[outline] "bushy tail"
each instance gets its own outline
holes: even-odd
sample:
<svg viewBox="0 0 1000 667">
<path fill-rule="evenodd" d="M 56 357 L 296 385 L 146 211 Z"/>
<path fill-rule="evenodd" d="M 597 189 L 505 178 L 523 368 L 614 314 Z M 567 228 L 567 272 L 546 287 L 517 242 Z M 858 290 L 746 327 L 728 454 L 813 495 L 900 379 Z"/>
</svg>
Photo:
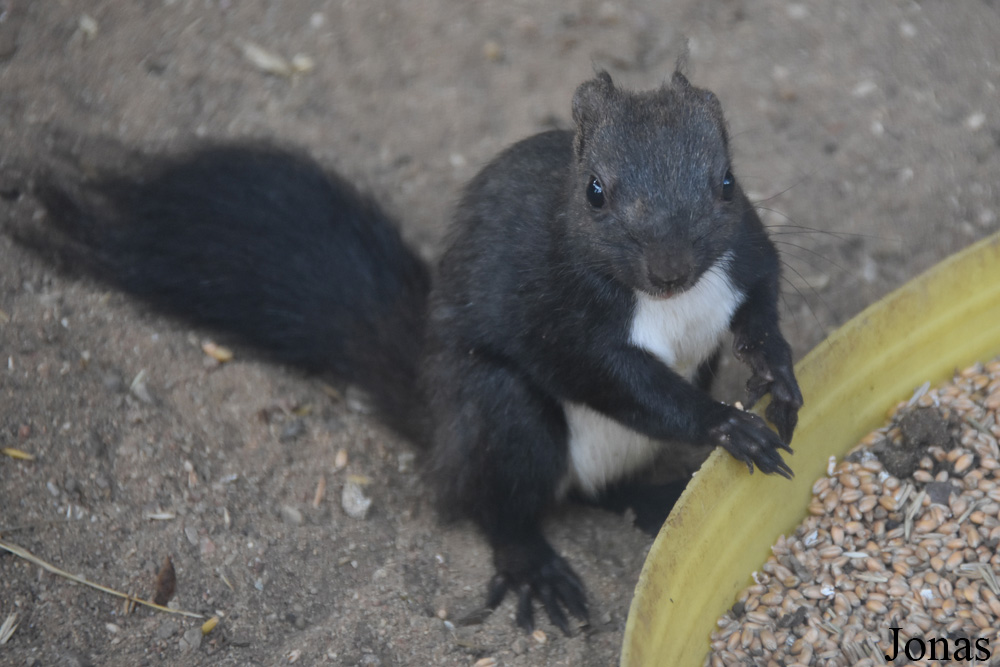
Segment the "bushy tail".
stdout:
<svg viewBox="0 0 1000 667">
<path fill-rule="evenodd" d="M 171 313 L 232 334 L 281 361 L 312 371 L 329 373 L 368 391 L 386 423 L 417 442 L 424 440 L 423 405 L 418 386 L 418 365 L 423 341 L 430 280 L 428 268 L 402 240 L 394 224 L 373 200 L 305 157 L 267 146 L 212 147 L 178 157 L 160 159 L 143 173 L 99 178 L 94 183 L 66 185 L 65 179 L 43 177 L 34 188 L 56 228 L 63 233 L 72 263 Z"/>
</svg>

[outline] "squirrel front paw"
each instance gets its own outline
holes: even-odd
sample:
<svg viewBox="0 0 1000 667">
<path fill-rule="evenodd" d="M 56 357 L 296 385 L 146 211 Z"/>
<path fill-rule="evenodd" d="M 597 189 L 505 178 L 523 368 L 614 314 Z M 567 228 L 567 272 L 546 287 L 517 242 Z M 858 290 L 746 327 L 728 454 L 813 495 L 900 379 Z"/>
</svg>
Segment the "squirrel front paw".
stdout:
<svg viewBox="0 0 1000 667">
<path fill-rule="evenodd" d="M 791 453 L 791 449 L 775 432 L 770 429 L 762 418 L 752 413 L 733 408 L 728 408 L 721 423 L 710 429 L 709 433 L 712 443 L 726 449 L 734 458 L 745 463 L 752 474 L 755 466 L 766 474 L 778 474 L 789 479 L 793 476 L 792 470 L 784 461 L 778 449 L 783 449 Z"/>
<path fill-rule="evenodd" d="M 510 590 L 517 596 L 515 623 L 529 633 L 534 630 L 534 599 L 540 601 L 550 620 L 569 637 L 571 633 L 567 612 L 585 623 L 588 619 L 586 592 L 581 580 L 565 560 L 554 551 L 545 541 L 524 545 L 512 545 L 497 550 L 496 555 L 497 572 L 489 584 L 486 605 L 489 609 L 496 609 Z"/>
<path fill-rule="evenodd" d="M 771 393 L 771 401 L 765 412 L 768 420 L 775 425 L 784 443 L 790 443 L 797 423 L 798 412 L 804 402 L 794 374 L 790 350 L 787 344 L 780 336 L 773 338 L 765 338 L 755 344 L 745 336 L 737 336 L 733 343 L 736 356 L 750 367 L 752 374 L 747 383 L 747 408 L 751 408 L 767 393 Z"/>
</svg>

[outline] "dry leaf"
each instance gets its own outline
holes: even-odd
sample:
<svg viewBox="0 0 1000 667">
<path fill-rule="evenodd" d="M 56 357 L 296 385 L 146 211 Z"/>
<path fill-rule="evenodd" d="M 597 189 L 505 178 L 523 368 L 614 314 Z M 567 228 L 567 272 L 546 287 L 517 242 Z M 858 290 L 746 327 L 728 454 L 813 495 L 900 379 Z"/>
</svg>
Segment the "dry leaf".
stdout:
<svg viewBox="0 0 1000 667">
<path fill-rule="evenodd" d="M 244 42 L 239 43 L 244 57 L 252 64 L 260 70 L 267 73 L 285 76 L 291 76 L 294 72 L 293 68 L 284 57 L 267 50 L 260 46 L 251 42 Z"/>
<path fill-rule="evenodd" d="M 218 345 L 211 341 L 207 341 L 202 346 L 203 352 L 210 357 L 220 363 L 225 363 L 231 361 L 233 358 L 233 353 L 229 348 Z"/>
<path fill-rule="evenodd" d="M 165 559 L 156 577 L 153 602 L 164 607 L 174 595 L 176 587 L 176 574 L 169 554 Z"/>
<path fill-rule="evenodd" d="M 324 499 L 326 490 L 326 483 L 325 476 L 321 476 L 318 481 L 313 500 L 313 507 L 318 508 Z"/>
<path fill-rule="evenodd" d="M 12 458 L 19 460 L 33 461 L 35 459 L 34 455 L 15 448 L 4 448 L 0 449 L 0 453 Z"/>
<path fill-rule="evenodd" d="M 10 613 L 0 628 L 0 645 L 6 644 L 18 627 L 17 616 L 15 613 Z"/>
</svg>

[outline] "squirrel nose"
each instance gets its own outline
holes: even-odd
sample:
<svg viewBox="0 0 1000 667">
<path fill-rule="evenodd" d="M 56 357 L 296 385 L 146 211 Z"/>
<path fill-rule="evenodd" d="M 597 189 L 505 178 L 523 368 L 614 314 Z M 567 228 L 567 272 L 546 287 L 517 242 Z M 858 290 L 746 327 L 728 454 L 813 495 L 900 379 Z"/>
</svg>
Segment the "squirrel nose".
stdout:
<svg viewBox="0 0 1000 667">
<path fill-rule="evenodd" d="M 676 292 L 685 286 L 691 273 L 691 260 L 684 257 L 672 256 L 668 253 L 662 253 L 657 256 L 649 258 L 647 265 L 647 279 L 652 287 L 663 292 Z"/>
<path fill-rule="evenodd" d="M 650 272 L 648 276 L 650 284 L 657 290 L 667 293 L 672 293 L 677 291 L 686 283 L 686 278 L 677 276 L 671 277 L 663 277 Z"/>
</svg>

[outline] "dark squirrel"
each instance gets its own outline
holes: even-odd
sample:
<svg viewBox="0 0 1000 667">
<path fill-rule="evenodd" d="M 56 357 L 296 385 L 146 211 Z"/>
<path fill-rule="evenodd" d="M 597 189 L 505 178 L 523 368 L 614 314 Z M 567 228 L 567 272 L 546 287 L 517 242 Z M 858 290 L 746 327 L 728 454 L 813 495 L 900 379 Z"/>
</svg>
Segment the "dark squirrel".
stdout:
<svg viewBox="0 0 1000 667">
<path fill-rule="evenodd" d="M 302 155 L 261 146 L 216 146 L 158 161 L 142 176 L 110 176 L 80 185 L 42 177 L 35 188 L 77 265 L 172 313 L 234 334 L 278 360 L 354 383 L 369 393 L 385 423 L 429 450 L 428 467 L 445 512 L 473 519 L 493 549 L 496 573 L 488 587 L 486 605 L 495 609 L 510 590 L 517 595 L 516 620 L 525 629 L 533 628 L 533 602 L 538 600 L 553 623 L 569 633 L 569 615 L 587 619 L 586 588 L 541 532 L 542 518 L 570 493 L 613 507 L 634 506 L 648 529 L 657 529 L 684 486 L 680 482 L 657 487 L 632 483 L 666 440 L 725 449 L 751 469 L 791 476 L 778 450 L 787 450 L 802 401 L 778 319 L 780 260 L 759 218 L 732 173 L 726 128 L 719 100 L 711 92 L 693 87 L 680 72 L 658 90 L 635 93 L 617 88 L 605 72 L 577 88 L 572 105 L 575 131 L 547 131 L 514 144 L 485 167 L 464 190 L 444 254 L 435 273 L 401 240 L 395 224 L 372 199 Z M 771 393 L 767 415 L 778 435 L 760 417 L 714 400 L 707 394 L 723 335 L 732 331 L 735 356 L 749 365 L 748 404 Z"/>
</svg>

